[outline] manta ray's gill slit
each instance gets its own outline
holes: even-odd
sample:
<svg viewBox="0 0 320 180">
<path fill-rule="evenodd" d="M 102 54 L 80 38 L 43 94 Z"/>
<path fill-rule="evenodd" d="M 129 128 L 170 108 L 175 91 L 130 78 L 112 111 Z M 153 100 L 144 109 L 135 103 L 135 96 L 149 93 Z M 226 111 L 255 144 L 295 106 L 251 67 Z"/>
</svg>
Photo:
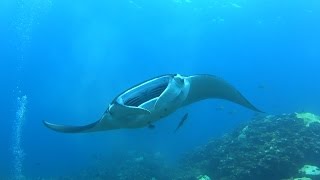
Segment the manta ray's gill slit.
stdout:
<svg viewBox="0 0 320 180">
<path fill-rule="evenodd" d="M 120 95 L 116 98 L 118 102 L 118 103 L 123 104 L 129 106 L 134 106 L 136 107 L 160 95 L 163 91 L 168 85 L 170 80 L 173 77 L 167 75 L 160 77 L 151 79 L 151 80 L 146 81 L 126 91 Z"/>
<path fill-rule="evenodd" d="M 136 96 L 135 96 L 124 101 L 124 104 L 130 106 L 136 106 L 136 107 L 150 100 L 155 98 L 156 97 L 160 96 L 163 91 L 165 90 L 168 85 L 168 83 L 164 83 L 153 87 L 148 88 L 143 91 L 140 91 L 140 93 L 137 93 Z"/>
<path fill-rule="evenodd" d="M 160 86 L 164 86 L 162 85 L 168 86 L 170 79 L 172 79 L 172 76 L 168 75 L 165 75 L 160 77 L 154 78 L 150 80 L 145 81 L 137 85 L 136 85 L 117 96 L 114 100 L 121 104 L 133 106 L 134 105 L 139 105 L 144 102 L 139 99 L 140 97 L 146 95 L 146 96 L 150 93 L 148 92 L 154 90 L 152 89 L 156 89 Z M 134 102 L 135 100 L 139 102 Z"/>
</svg>

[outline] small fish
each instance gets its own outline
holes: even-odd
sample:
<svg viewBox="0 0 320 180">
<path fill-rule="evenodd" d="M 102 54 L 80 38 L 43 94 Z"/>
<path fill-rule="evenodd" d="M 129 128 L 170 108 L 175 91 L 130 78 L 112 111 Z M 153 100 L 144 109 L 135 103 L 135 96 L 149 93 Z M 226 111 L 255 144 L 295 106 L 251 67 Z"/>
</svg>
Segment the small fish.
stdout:
<svg viewBox="0 0 320 180">
<path fill-rule="evenodd" d="M 180 121 L 180 122 L 174 132 L 175 134 L 179 128 L 183 125 L 185 121 L 188 117 L 188 113 L 186 113 L 182 118 Z"/>
<path fill-rule="evenodd" d="M 233 115 L 237 113 L 237 111 L 235 110 L 231 110 L 227 113 L 230 115 Z"/>
<path fill-rule="evenodd" d="M 243 7 L 235 3 L 231 3 L 229 4 L 235 8 L 241 8 Z"/>
<path fill-rule="evenodd" d="M 256 87 L 259 89 L 265 89 L 265 85 L 261 84 L 260 84 Z"/>
<path fill-rule="evenodd" d="M 154 129 L 155 127 L 155 125 L 151 124 L 149 124 L 148 127 L 150 129 Z"/>
<path fill-rule="evenodd" d="M 220 111 L 224 110 L 224 106 L 220 105 L 221 106 L 216 107 L 216 111 Z"/>
<path fill-rule="evenodd" d="M 42 165 L 41 164 L 40 162 L 37 162 L 33 165 L 38 166 Z"/>
</svg>

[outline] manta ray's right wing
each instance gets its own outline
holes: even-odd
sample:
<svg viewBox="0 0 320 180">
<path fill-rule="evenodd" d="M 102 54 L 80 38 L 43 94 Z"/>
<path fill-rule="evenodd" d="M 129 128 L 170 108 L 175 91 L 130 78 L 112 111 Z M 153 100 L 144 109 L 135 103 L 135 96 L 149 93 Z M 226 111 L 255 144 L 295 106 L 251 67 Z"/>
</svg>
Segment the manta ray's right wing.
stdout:
<svg viewBox="0 0 320 180">
<path fill-rule="evenodd" d="M 197 75 L 191 76 L 187 78 L 190 83 L 190 88 L 188 96 L 184 104 L 185 105 L 186 105 L 202 100 L 212 98 L 224 99 L 233 102 L 250 109 L 257 112 L 262 112 L 253 105 L 234 87 L 224 80 L 218 77 L 212 75 L 208 75 L 204 74 L 205 75 Z"/>
</svg>

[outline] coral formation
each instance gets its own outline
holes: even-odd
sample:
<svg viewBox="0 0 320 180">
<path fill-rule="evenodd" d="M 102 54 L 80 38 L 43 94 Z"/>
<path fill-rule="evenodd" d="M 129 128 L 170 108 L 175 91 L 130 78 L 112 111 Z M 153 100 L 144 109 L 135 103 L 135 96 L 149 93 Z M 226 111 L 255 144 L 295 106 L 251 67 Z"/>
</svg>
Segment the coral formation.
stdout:
<svg viewBox="0 0 320 180">
<path fill-rule="evenodd" d="M 298 171 L 301 173 L 305 175 L 315 176 L 320 175 L 320 169 L 318 167 L 310 165 L 305 165 Z"/>
<path fill-rule="evenodd" d="M 306 112 L 304 113 L 295 113 L 297 118 L 302 119 L 307 127 L 309 127 L 311 123 L 320 123 L 320 117 L 316 115 L 311 113 Z"/>
<path fill-rule="evenodd" d="M 209 176 L 205 175 L 201 175 L 197 177 L 197 180 L 211 180 L 211 178 Z"/>
<path fill-rule="evenodd" d="M 295 178 L 292 180 L 313 180 L 311 178 L 303 177 L 301 178 Z"/>
<path fill-rule="evenodd" d="M 307 162 L 314 165 L 320 166 L 320 123 L 309 123 L 309 126 L 306 126 L 304 121 L 302 121 L 294 114 L 282 114 L 284 115 L 262 117 L 253 119 L 253 120 L 221 138 L 213 140 L 204 146 L 197 149 L 186 156 L 183 162 L 185 165 L 185 172 L 189 172 L 191 177 L 194 173 L 207 174 L 213 179 L 228 180 L 237 180 L 258 179 L 262 180 L 277 179 L 282 179 L 296 177 L 299 173 L 299 169 Z"/>
<path fill-rule="evenodd" d="M 148 180 L 208 180 L 212 179 L 227 180 L 281 180 L 315 180 L 320 179 L 319 173 L 320 159 L 320 123 L 314 123 L 317 116 L 310 113 L 292 114 L 272 115 L 260 117 L 256 117 L 250 121 L 245 123 L 222 137 L 214 139 L 186 154 L 180 160 L 178 165 L 171 166 L 165 158 L 159 153 L 134 152 L 122 153 L 117 156 L 113 156 L 110 160 L 103 159 L 93 168 L 87 169 L 78 176 L 66 177 L 62 179 L 93 179 L 97 180 L 102 179 L 133 180 L 131 179 Z M 313 166 L 304 166 L 308 164 Z"/>
</svg>

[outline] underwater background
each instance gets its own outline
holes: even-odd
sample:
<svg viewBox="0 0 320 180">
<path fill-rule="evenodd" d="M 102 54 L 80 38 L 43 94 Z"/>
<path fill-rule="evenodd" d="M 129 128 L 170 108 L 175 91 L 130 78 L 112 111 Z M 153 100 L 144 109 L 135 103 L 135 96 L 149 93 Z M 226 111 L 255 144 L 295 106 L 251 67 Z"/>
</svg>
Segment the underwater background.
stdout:
<svg viewBox="0 0 320 180">
<path fill-rule="evenodd" d="M 124 90 L 138 83 L 156 76 L 169 73 L 179 73 L 184 75 L 201 74 L 213 74 L 221 77 L 233 85 L 256 106 L 269 114 L 295 113 L 305 111 L 320 115 L 320 85 L 319 81 L 320 57 L 320 2 L 316 0 L 285 0 L 281 1 L 273 0 L 149 0 L 79 1 L 63 0 L 0 0 L 0 113 L 1 117 L 0 136 L 0 179 L 30 179 L 59 177 L 79 175 L 83 170 L 96 166 L 98 160 L 101 167 L 118 166 L 116 156 L 125 157 L 132 152 L 156 154 L 160 154 L 168 164 L 175 165 L 184 154 L 206 143 L 212 138 L 220 137 L 231 131 L 240 124 L 250 120 L 256 113 L 232 103 L 221 100 L 212 100 L 202 101 L 180 109 L 172 115 L 156 123 L 154 129 L 117 130 L 88 134 L 66 134 L 54 132 L 44 127 L 42 120 L 66 124 L 86 124 L 98 120 L 114 97 Z M 173 132 L 184 113 L 189 113 L 189 118 L 177 134 Z"/>
</svg>

